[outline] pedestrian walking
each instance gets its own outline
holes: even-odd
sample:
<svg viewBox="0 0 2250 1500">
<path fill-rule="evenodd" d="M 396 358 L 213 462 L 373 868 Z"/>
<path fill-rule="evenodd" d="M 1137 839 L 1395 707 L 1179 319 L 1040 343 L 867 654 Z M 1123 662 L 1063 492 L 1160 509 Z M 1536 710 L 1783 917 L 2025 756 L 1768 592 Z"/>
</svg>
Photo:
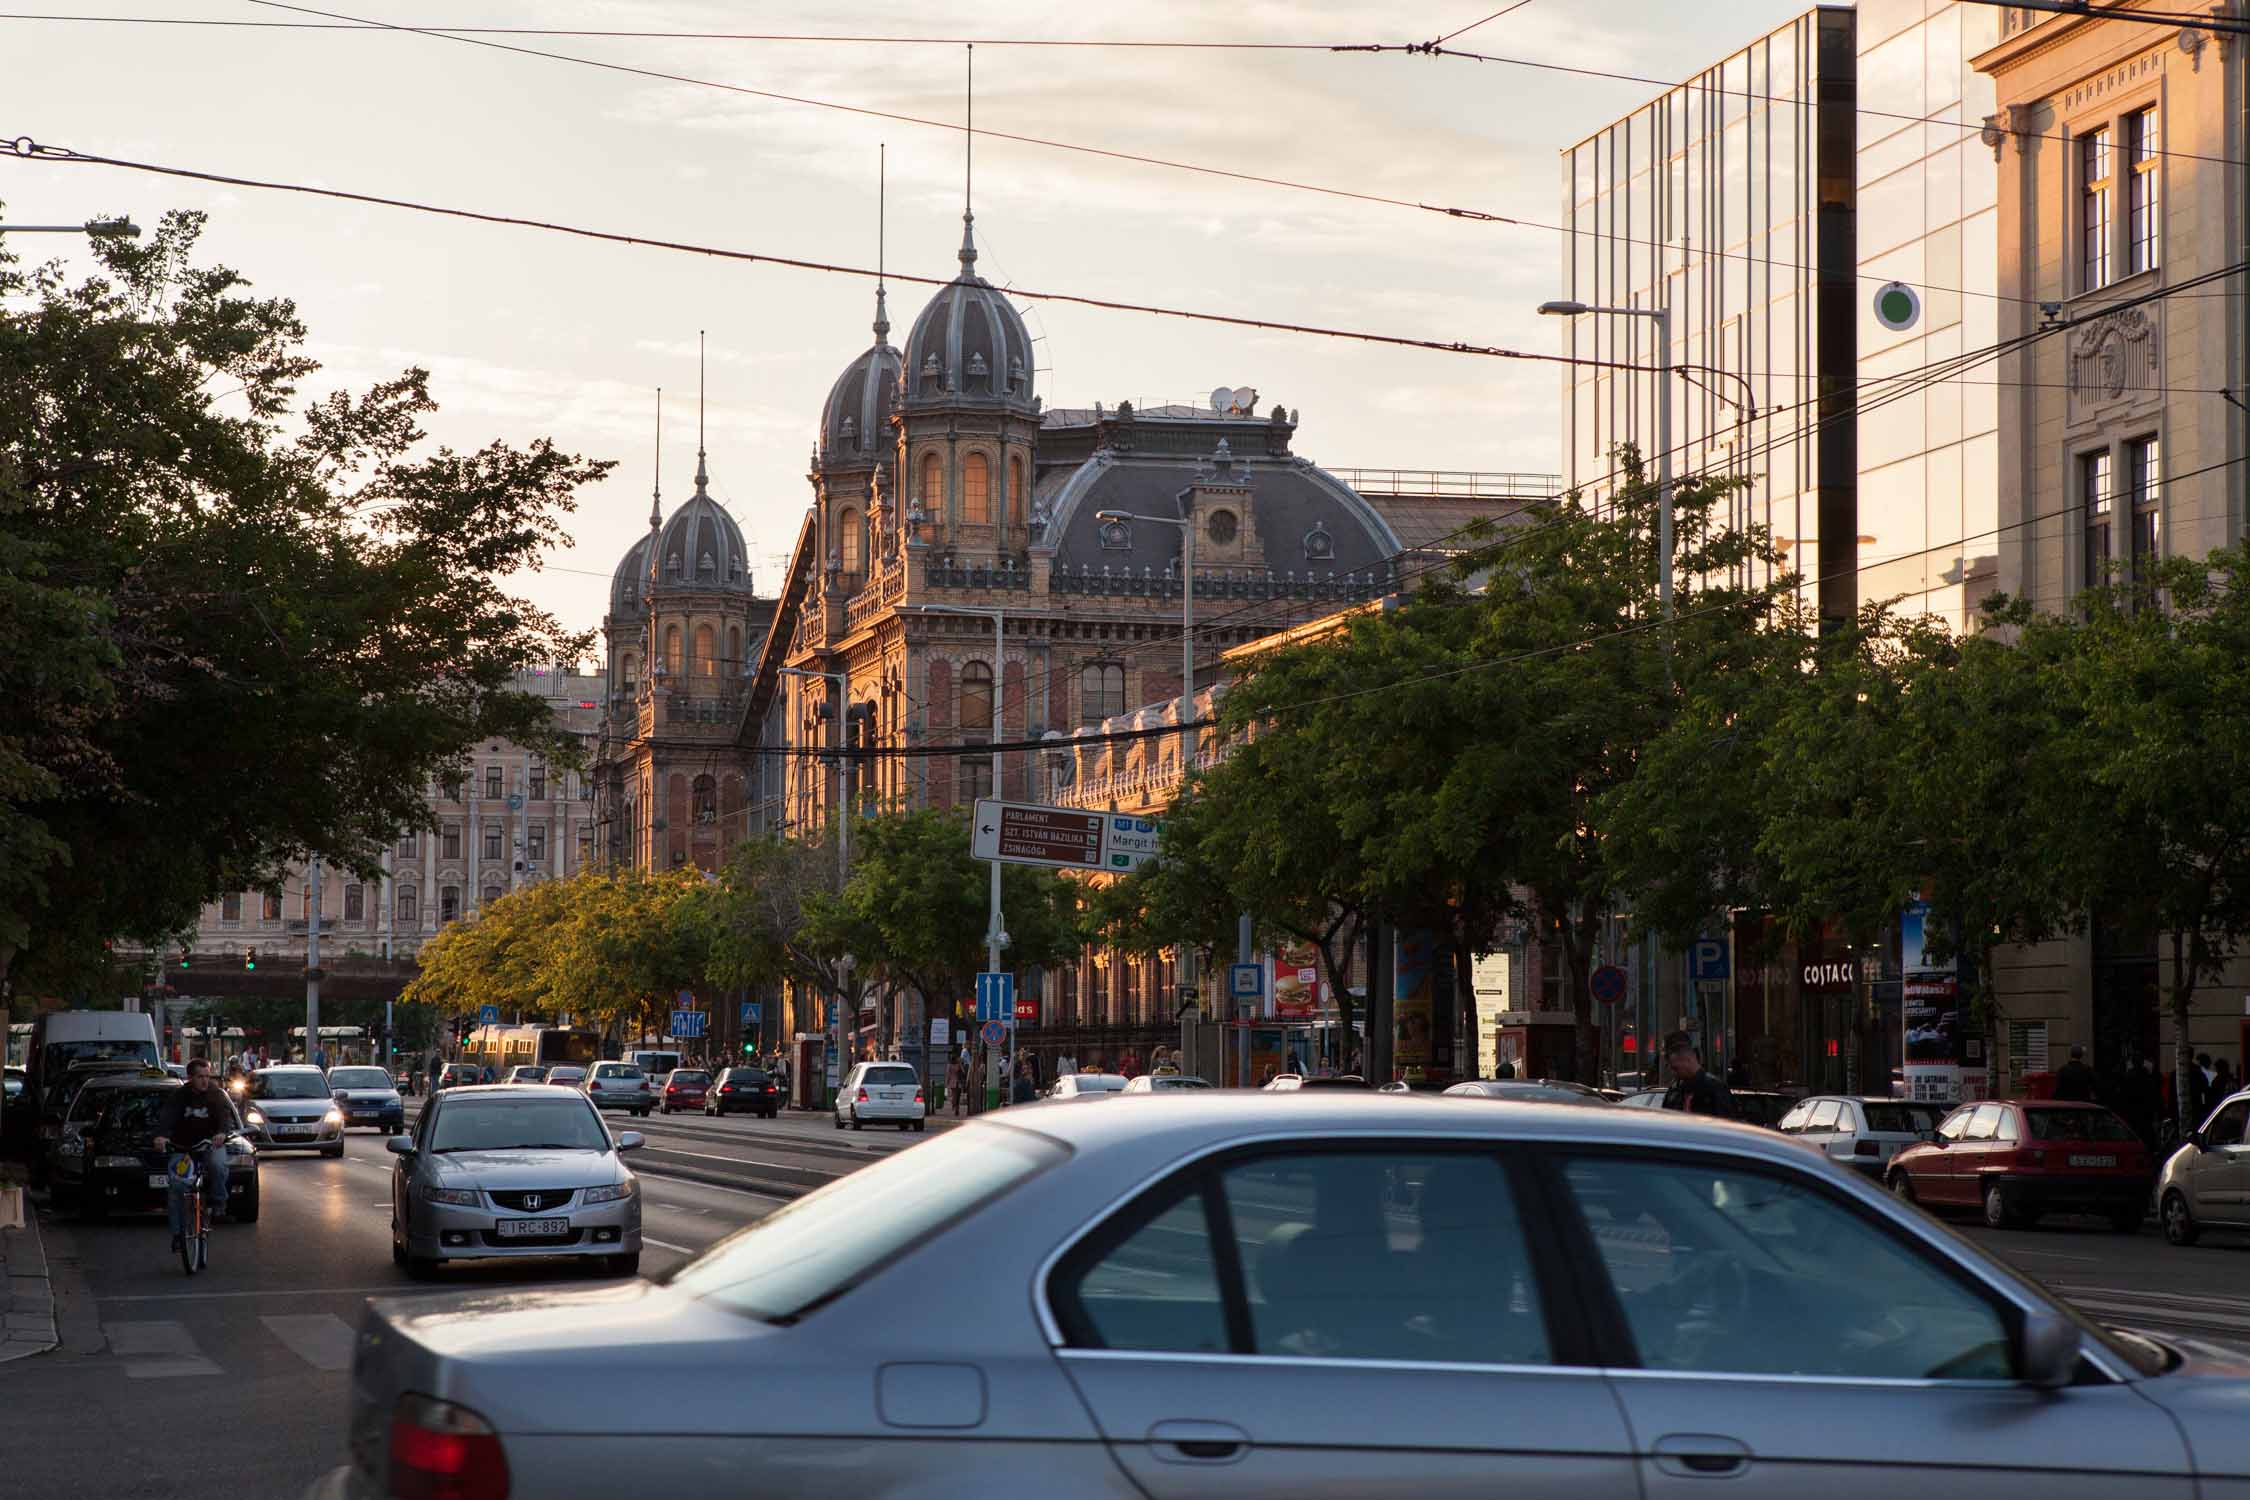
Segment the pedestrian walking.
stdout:
<svg viewBox="0 0 2250 1500">
<path fill-rule="evenodd" d="M 953 1115 L 958 1117 L 963 1114 L 965 1102 L 966 1079 L 960 1056 L 956 1054 L 948 1063 L 946 1086 L 948 1099 Z"/>
<path fill-rule="evenodd" d="M 1714 1075 L 1702 1067 L 1699 1052 L 1692 1038 L 1686 1032 L 1674 1032 L 1664 1042 L 1665 1059 L 1674 1077 L 1662 1103 L 1666 1109 L 1725 1118 L 1735 1118 L 1735 1107 L 1726 1086 Z"/>
<path fill-rule="evenodd" d="M 2058 1100 L 2093 1102 L 2096 1096 L 2096 1080 L 2094 1071 L 2085 1059 L 2084 1046 L 2074 1044 L 2069 1048 L 2068 1061 L 2057 1073 L 2052 1097 Z"/>
<path fill-rule="evenodd" d="M 2211 1098 L 2213 1103 L 2223 1100 L 2242 1086 L 2228 1062 L 2222 1058 L 2214 1063 Z"/>
<path fill-rule="evenodd" d="M 1035 1101 L 1038 1096 L 1038 1090 L 1032 1079 L 1032 1072 L 1027 1060 L 1016 1072 L 1011 1092 L 1010 1103 L 1015 1104 L 1027 1104 Z"/>
</svg>

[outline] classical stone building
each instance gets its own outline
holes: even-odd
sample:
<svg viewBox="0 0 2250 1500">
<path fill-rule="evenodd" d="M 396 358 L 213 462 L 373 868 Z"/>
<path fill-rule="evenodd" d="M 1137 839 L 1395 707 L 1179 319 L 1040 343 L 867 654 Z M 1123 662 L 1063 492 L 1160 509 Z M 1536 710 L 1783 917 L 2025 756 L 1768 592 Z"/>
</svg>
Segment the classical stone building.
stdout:
<svg viewBox="0 0 2250 1500">
<path fill-rule="evenodd" d="M 1998 164 L 2001 338 L 2023 339 L 2059 322 L 2062 331 L 2034 338 L 2000 360 L 1999 587 L 2057 612 L 2090 580 L 2162 556 L 2198 556 L 2244 536 L 2245 407 L 2225 394 L 2244 389 L 2246 301 L 2238 274 L 2188 287 L 2186 282 L 2240 264 L 2246 233 L 2245 38 L 2132 19 L 2130 2 L 2088 17 L 2004 6 L 1998 41 L 1972 59 L 1994 81 L 1998 103 L 1982 137 Z M 2086 1043 L 2098 1072 L 2150 1055 L 2169 1068 L 2172 1039 L 2157 999 L 2159 936 L 2096 921 L 2088 937 L 2008 953 L 1998 979 L 2008 1008 L 2011 1068 L 2059 1062 L 2068 1043 Z M 2194 1044 L 2239 1060 L 2243 1025 L 2232 984 L 2205 986 L 2207 1012 L 2194 1026 Z"/>
<path fill-rule="evenodd" d="M 813 496 L 739 722 L 741 745 L 754 746 L 777 715 L 786 756 L 786 826 L 821 827 L 849 795 L 862 807 L 959 809 L 985 795 L 1029 799 L 1046 790 L 1036 750 L 1008 750 L 995 788 L 992 755 L 977 748 L 999 739 L 1012 745 L 1108 724 L 1131 709 L 1180 694 L 1183 531 L 1192 526 L 1198 682 L 1212 681 L 1224 649 L 1405 587 L 1459 545 L 1467 521 L 1508 516 L 1555 491 L 1553 476 L 1328 471 L 1294 451 L 1299 415 L 1246 389 L 1221 388 L 1210 405 L 1048 407 L 1035 387 L 1034 346 L 1017 309 L 978 273 L 973 221 L 966 215 L 957 268 L 894 347 L 884 293 L 878 289 L 873 343 L 843 370 L 824 404 L 809 476 Z M 1152 983 L 1135 985 L 1115 1024 L 1152 1025 L 1169 1016 Z M 895 753 L 855 758 L 846 772 L 808 751 L 843 742 Z M 1167 737 L 1147 753 L 1177 771 L 1178 741 Z"/>
</svg>

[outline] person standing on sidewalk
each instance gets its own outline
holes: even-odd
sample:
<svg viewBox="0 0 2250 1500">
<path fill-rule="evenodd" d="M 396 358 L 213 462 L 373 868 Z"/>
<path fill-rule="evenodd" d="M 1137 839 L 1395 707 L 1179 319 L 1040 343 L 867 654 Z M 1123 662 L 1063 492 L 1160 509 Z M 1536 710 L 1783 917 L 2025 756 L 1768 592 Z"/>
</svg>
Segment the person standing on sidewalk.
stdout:
<svg viewBox="0 0 2250 1500">
<path fill-rule="evenodd" d="M 1675 1079 L 1667 1090 L 1663 1103 L 1665 1109 L 1732 1119 L 1737 1114 L 1730 1093 L 1718 1078 L 1702 1067 L 1699 1052 L 1692 1038 L 1686 1032 L 1674 1032 L 1664 1042 L 1665 1057 Z"/>
<path fill-rule="evenodd" d="M 2057 1100 L 2092 1102 L 2096 1096 L 2096 1081 L 2094 1072 L 2085 1059 L 2085 1048 L 2081 1045 L 2073 1045 L 2069 1050 L 2068 1061 L 2057 1073 L 2052 1097 Z"/>
</svg>

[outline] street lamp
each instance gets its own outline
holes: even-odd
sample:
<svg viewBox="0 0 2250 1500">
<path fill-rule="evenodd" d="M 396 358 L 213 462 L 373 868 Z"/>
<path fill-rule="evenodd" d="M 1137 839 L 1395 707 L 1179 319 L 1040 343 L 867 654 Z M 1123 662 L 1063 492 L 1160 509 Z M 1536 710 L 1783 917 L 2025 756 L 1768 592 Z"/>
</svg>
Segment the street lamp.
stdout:
<svg viewBox="0 0 2250 1500">
<path fill-rule="evenodd" d="M 138 238 L 141 232 L 140 228 L 129 219 L 99 219 L 73 225 L 36 225 L 0 224 L 0 234 L 13 233 L 44 233 L 83 234 L 93 238 Z"/>
<path fill-rule="evenodd" d="M 1673 502 L 1671 424 L 1671 377 L 1673 373 L 1669 307 L 1646 308 L 1592 305 L 1573 300 L 1549 300 L 1536 309 L 1541 316 L 1573 317 L 1590 314 L 1651 318 L 1657 325 L 1661 354 L 1657 395 L 1657 439 L 1659 466 L 1659 585 L 1661 606 L 1668 617 L 1673 613 Z"/>
</svg>

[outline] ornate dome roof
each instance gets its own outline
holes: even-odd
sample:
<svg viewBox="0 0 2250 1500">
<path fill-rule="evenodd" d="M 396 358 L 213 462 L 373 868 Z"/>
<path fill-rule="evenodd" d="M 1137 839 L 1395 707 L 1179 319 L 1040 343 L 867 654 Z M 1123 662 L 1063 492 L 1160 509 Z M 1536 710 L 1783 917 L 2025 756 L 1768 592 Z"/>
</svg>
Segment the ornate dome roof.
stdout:
<svg viewBox="0 0 2250 1500">
<path fill-rule="evenodd" d="M 940 289 L 917 317 L 904 349 L 903 381 L 909 404 L 942 402 L 999 403 L 1029 411 L 1033 398 L 1032 345 L 1023 320 L 1006 296 L 974 271 L 977 254 L 973 241 L 973 219 L 966 214 L 958 277 Z"/>
<path fill-rule="evenodd" d="M 874 464 L 889 444 L 889 418 L 895 402 L 902 363 L 900 352 L 888 343 L 889 324 L 883 290 L 878 289 L 874 344 L 848 365 L 833 385 L 825 403 L 820 428 L 820 459 L 824 468 L 855 468 Z"/>
<path fill-rule="evenodd" d="M 708 474 L 700 452 L 694 494 L 667 520 L 657 538 L 647 587 L 651 591 L 670 589 L 727 590 L 749 593 L 752 587 L 746 543 L 738 523 L 707 492 Z"/>
<path fill-rule="evenodd" d="M 614 572 L 610 601 L 610 614 L 620 620 L 645 614 L 650 535 L 643 535 L 626 553 Z"/>
</svg>

